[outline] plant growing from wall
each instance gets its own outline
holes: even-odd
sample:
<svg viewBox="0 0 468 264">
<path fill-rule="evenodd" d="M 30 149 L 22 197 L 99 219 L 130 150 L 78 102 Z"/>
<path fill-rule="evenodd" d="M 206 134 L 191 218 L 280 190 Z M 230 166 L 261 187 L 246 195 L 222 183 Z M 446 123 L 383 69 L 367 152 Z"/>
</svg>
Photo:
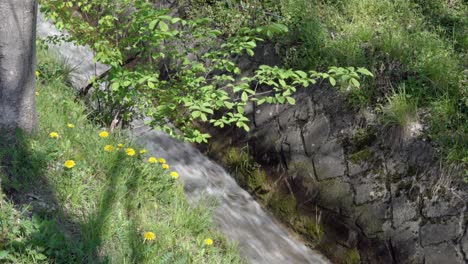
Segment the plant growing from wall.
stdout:
<svg viewBox="0 0 468 264">
<path fill-rule="evenodd" d="M 96 103 L 95 116 L 106 124 L 110 124 L 115 120 L 130 122 L 133 118 L 149 117 L 148 123 L 175 136 L 191 142 L 206 142 L 210 135 L 201 132 L 192 125 L 197 122 L 207 122 L 219 127 L 234 125 L 248 131 L 247 119 L 243 109 L 249 102 L 277 104 L 296 103 L 293 95 L 297 87 L 307 87 L 321 79 L 328 79 L 332 85 L 339 85 L 352 88 L 359 87 L 360 75 L 371 76 L 370 72 L 362 68 L 356 69 L 352 67 L 344 68 L 332 67 L 328 72 L 302 71 L 262 65 L 249 77 L 242 73 L 236 62 L 240 56 L 253 56 L 257 43 L 264 40 L 263 36 L 272 36 L 286 32 L 287 28 L 279 23 L 256 28 L 241 28 L 234 34 L 223 39 L 219 30 L 212 29 L 208 19 L 186 20 L 171 16 L 169 10 L 156 8 L 152 3 L 144 0 L 125 0 L 109 1 L 87 0 L 72 1 L 60 0 L 41 0 L 41 9 L 61 29 L 67 30 L 71 34 L 63 38 L 80 45 L 89 45 L 95 52 L 96 61 L 109 65 L 110 70 L 93 80 L 93 84 L 82 89 L 82 95 L 94 86 L 93 95 Z M 182 134 L 175 133 L 174 126 L 181 130 Z"/>
</svg>

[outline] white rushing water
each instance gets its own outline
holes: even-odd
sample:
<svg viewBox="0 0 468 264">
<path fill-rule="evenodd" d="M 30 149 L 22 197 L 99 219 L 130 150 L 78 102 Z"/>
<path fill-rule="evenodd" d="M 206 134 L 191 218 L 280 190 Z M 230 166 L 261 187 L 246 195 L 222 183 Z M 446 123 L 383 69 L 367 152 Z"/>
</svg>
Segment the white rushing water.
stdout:
<svg viewBox="0 0 468 264">
<path fill-rule="evenodd" d="M 278 264 L 291 264 L 312 263 L 316 264 L 329 263 L 323 256 L 307 247 L 300 241 L 290 236 L 285 228 L 278 224 L 272 216 L 263 210 L 250 194 L 241 188 L 235 181 L 223 168 L 206 157 L 191 145 L 176 140 L 161 132 L 153 130 L 139 122 L 135 122 L 135 127 L 132 132 L 136 140 L 146 147 L 150 155 L 164 157 L 168 162 L 173 170 L 178 171 L 188 198 L 193 202 L 202 195 L 213 197 L 219 201 L 214 216 L 220 231 L 230 240 L 238 243 L 242 257 L 251 263 Z M 93 61 L 93 53 L 84 47 L 78 47 L 68 43 L 52 46 L 51 49 L 56 51 L 68 61 L 75 69 L 72 82 L 77 86 L 82 86 L 95 74 L 99 74 L 107 68 L 103 65 L 95 65 Z M 39 17 L 38 26 L 38 37 L 60 34 L 53 24 Z"/>
<path fill-rule="evenodd" d="M 143 125 L 142 122 L 135 122 L 135 127 L 132 131 L 137 141 L 145 147 L 150 154 L 160 157 L 164 157 L 173 170 L 177 171 L 180 175 L 180 179 L 183 183 L 185 192 L 191 201 L 195 201 L 202 194 L 216 198 L 218 205 L 213 216 L 219 228 L 230 240 L 238 242 L 242 256 L 252 263 L 286 264 L 291 263 L 329 263 L 324 257 L 313 251 L 298 240 L 290 236 L 285 229 L 274 220 L 271 215 L 265 212 L 249 193 L 242 189 L 228 173 L 220 166 L 205 156 L 190 144 L 177 141 L 166 134 Z"/>
</svg>

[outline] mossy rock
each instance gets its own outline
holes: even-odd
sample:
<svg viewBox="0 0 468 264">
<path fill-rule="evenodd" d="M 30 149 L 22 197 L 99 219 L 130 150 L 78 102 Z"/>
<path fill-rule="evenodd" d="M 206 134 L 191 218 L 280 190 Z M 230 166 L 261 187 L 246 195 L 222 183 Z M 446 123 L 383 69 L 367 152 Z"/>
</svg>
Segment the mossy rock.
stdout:
<svg viewBox="0 0 468 264">
<path fill-rule="evenodd" d="M 372 152 L 368 149 L 366 148 L 350 155 L 349 158 L 350 161 L 356 164 L 359 163 L 370 160 L 373 156 Z"/>
<path fill-rule="evenodd" d="M 374 129 L 370 128 L 361 128 L 356 131 L 356 132 L 351 139 L 351 144 L 355 150 L 360 150 L 370 145 L 376 138 L 376 137 Z"/>
</svg>

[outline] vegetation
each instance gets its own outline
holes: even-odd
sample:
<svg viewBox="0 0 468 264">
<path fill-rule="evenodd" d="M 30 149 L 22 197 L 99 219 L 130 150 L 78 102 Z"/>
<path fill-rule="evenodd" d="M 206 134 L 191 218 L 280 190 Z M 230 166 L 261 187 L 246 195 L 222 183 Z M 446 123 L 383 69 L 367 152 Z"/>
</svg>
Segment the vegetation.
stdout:
<svg viewBox="0 0 468 264">
<path fill-rule="evenodd" d="M 243 55 L 253 56 L 255 47 L 265 38 L 287 32 L 287 28 L 281 24 L 277 23 L 256 27 L 240 27 L 232 34 L 227 36 L 210 24 L 207 18 L 185 19 L 169 16 L 169 10 L 157 9 L 151 1 L 141 0 L 121 0 L 111 1 L 89 0 L 71 1 L 41 0 L 41 9 L 61 29 L 66 29 L 72 35 L 64 38 L 81 45 L 89 45 L 96 53 L 96 60 L 112 68 L 94 81 L 94 86 L 106 85 L 106 89 L 93 89 L 94 102 L 98 102 L 93 116 L 107 126 L 114 120 L 122 120 L 128 122 L 139 115 L 151 118 L 150 124 L 173 135 L 192 142 L 206 142 L 210 135 L 200 132 L 193 124 L 197 122 L 208 122 L 218 127 L 234 125 L 248 131 L 247 118 L 244 114 L 244 108 L 248 102 L 264 103 L 295 104 L 293 95 L 297 87 L 306 87 L 320 79 L 328 79 L 333 85 L 337 84 L 348 87 L 358 87 L 360 76 L 372 76 L 370 72 L 362 68 L 331 68 L 323 73 L 312 70 L 304 71 L 279 68 L 262 65 L 250 76 L 243 74 L 237 64 L 237 59 Z M 179 128 L 182 134 L 175 133 L 173 124 Z M 92 86 L 82 89 L 82 94 L 86 94 Z"/>
<path fill-rule="evenodd" d="M 229 34 L 237 28 L 239 23 L 221 23 L 223 17 L 228 17 L 229 22 L 236 18 L 226 14 L 238 14 L 246 18 L 243 25 L 262 25 L 268 22 L 275 23 L 283 23 L 289 28 L 289 32 L 275 39 L 285 66 L 307 70 L 312 69 L 321 70 L 331 65 L 350 65 L 368 68 L 375 76 L 375 79 L 366 79 L 360 89 L 353 89 L 348 94 L 348 101 L 352 107 L 371 107 L 381 110 L 383 124 L 404 126 L 408 124 L 408 118 L 419 121 L 428 127 L 427 134 L 432 141 L 440 146 L 442 157 L 450 162 L 465 163 L 468 159 L 468 87 L 467 83 L 468 39 L 468 6 L 465 1 L 424 0 L 284 0 L 278 1 L 228 0 L 218 1 L 214 4 L 205 0 L 187 0 L 191 5 L 187 7 L 191 16 L 212 16 L 218 28 Z"/>
<path fill-rule="evenodd" d="M 70 69 L 52 56 L 41 52 L 39 56 L 37 97 L 40 128 L 35 135 L 17 134 L 16 140 L 0 138 L 0 263 L 208 263 L 241 263 L 234 247 L 226 242 L 214 229 L 211 219 L 211 201 L 198 205 L 189 205 L 178 181 L 178 174 L 171 171 L 170 164 L 161 164 L 164 160 L 153 158 L 119 131 L 108 131 L 88 121 L 87 112 L 82 104 L 74 102 L 75 96 L 72 90 L 65 85 Z"/>
</svg>

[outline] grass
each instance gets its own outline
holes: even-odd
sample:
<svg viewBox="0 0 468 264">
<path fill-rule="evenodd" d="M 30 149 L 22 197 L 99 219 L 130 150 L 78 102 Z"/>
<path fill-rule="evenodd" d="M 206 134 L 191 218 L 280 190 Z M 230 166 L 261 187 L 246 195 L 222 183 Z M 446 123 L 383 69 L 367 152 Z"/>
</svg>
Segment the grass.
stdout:
<svg viewBox="0 0 468 264">
<path fill-rule="evenodd" d="M 18 132 L 14 140 L 2 135 L 0 144 L 0 262 L 5 263 L 242 263 L 237 250 L 215 231 L 212 219 L 212 201 L 197 205 L 189 205 L 183 192 L 183 186 L 169 174 L 172 169 L 164 170 L 159 163 L 153 164 L 148 162 L 149 154 L 140 152 L 141 148 L 134 144 L 120 131 L 114 132 L 104 139 L 98 134 L 105 130 L 88 121 L 85 108 L 82 104 L 74 102 L 74 92 L 65 84 L 68 70 L 60 67 L 61 63 L 42 53 L 39 57 L 39 79 L 37 101 L 40 127 L 35 135 L 25 135 Z M 144 240 L 144 232 L 154 232 L 155 240 Z M 73 160 L 76 165 L 68 170 L 63 164 L 68 160 Z M 104 150 L 105 145 L 112 145 L 115 149 L 109 153 Z M 127 148 L 135 149 L 135 155 L 129 157 Z M 209 238 L 214 240 L 213 245 L 207 245 L 203 242 Z M 60 135 L 56 138 L 50 137 L 51 131 Z M 118 148 L 117 144 L 123 144 L 123 148 Z"/>
<path fill-rule="evenodd" d="M 260 25 L 270 21 L 285 23 L 290 30 L 288 34 L 277 40 L 276 48 L 280 51 L 285 66 L 293 68 L 323 70 L 331 66 L 346 66 L 365 67 L 373 72 L 376 77 L 372 80 L 365 80 L 360 89 L 352 90 L 348 96 L 348 103 L 355 108 L 385 108 L 381 120 L 386 121 L 388 116 L 402 117 L 401 107 L 413 108 L 412 104 L 417 102 L 416 116 L 423 112 L 425 117 L 419 120 L 428 126 L 427 136 L 439 147 L 442 159 L 448 162 L 465 163 L 468 158 L 468 87 L 467 83 L 468 51 L 468 4 L 461 0 L 316 0 L 244 1 L 236 6 L 231 0 L 217 1 L 216 8 L 225 10 L 216 13 L 243 14 L 248 10 L 256 10 L 255 16 L 248 16 L 249 25 Z M 217 21 L 217 15 L 206 11 L 213 7 L 206 1 L 198 0 L 198 7 L 192 7 L 191 15 L 211 16 L 220 28 L 224 26 Z M 405 87 L 405 94 L 401 96 L 395 94 L 394 87 Z M 412 103 L 406 104 L 406 98 L 411 98 Z M 396 99 L 407 106 L 397 104 Z M 219 2 L 230 2 L 228 6 Z M 404 122 L 404 119 L 391 121 Z"/>
</svg>

